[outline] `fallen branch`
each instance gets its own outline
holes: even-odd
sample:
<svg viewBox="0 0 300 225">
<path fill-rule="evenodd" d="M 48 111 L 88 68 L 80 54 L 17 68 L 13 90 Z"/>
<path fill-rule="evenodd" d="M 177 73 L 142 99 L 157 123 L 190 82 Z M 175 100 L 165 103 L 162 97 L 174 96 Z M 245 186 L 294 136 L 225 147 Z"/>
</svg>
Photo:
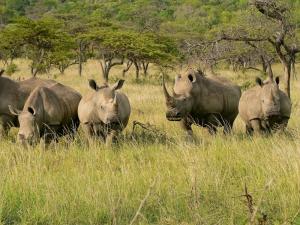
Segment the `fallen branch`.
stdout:
<svg viewBox="0 0 300 225">
<path fill-rule="evenodd" d="M 272 182 L 272 180 L 270 180 L 265 186 L 263 191 L 258 202 L 256 207 L 254 207 L 254 212 L 253 210 L 252 216 L 250 220 L 250 223 L 248 224 L 255 224 L 255 221 L 256 215 L 262 202 L 265 192 L 268 190 Z M 266 215 L 263 215 L 263 217 L 266 217 Z"/>
<path fill-rule="evenodd" d="M 156 181 L 155 179 L 151 184 L 145 196 L 140 203 L 140 204 L 135 214 L 130 223 L 130 225 L 133 225 L 137 219 L 141 214 L 142 213 L 140 213 L 148 198 L 149 198 L 152 191 L 155 185 Z"/>
<path fill-rule="evenodd" d="M 151 123 L 147 123 L 145 124 L 137 121 L 133 121 L 133 126 L 132 133 L 134 133 L 136 129 L 137 126 L 140 126 L 142 128 L 155 134 L 155 135 L 164 137 L 165 135 L 165 133 L 163 133 L 153 125 L 149 124 Z"/>
<path fill-rule="evenodd" d="M 254 225 L 258 223 L 259 225 L 263 225 L 267 224 L 267 215 L 261 212 L 261 218 L 257 218 L 257 220 L 256 221 L 256 216 L 262 203 L 263 198 L 265 193 L 269 188 L 272 182 L 272 180 L 270 180 L 265 186 L 263 190 L 259 200 L 256 206 L 255 207 L 254 201 L 252 196 L 248 191 L 247 185 L 245 183 L 245 189 L 244 187 L 245 194 L 244 194 L 238 197 L 244 197 L 246 198 L 246 202 L 249 213 L 249 220 L 248 224 L 250 225 Z"/>
</svg>

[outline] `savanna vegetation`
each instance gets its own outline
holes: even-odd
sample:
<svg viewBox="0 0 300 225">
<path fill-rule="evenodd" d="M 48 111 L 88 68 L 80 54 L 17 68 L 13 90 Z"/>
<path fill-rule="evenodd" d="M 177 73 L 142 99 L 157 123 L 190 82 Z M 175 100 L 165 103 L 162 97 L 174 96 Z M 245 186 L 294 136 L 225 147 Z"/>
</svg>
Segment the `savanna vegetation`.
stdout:
<svg viewBox="0 0 300 225">
<path fill-rule="evenodd" d="M 147 0 L 127 1 L 76 1 L 40 0 L 31 1 L 8 0 L 0 2 L 0 61 L 7 74 L 16 80 L 34 76 L 54 79 L 75 89 L 84 94 L 89 91 L 88 78 L 111 83 L 121 78 L 126 80 L 123 90 L 129 98 L 132 108 L 129 124 L 115 145 L 108 147 L 97 141 L 87 144 L 81 129 L 74 140 L 62 138 L 45 149 L 40 146 L 26 149 L 16 143 L 17 128 L 11 130 L 8 137 L 0 141 L 0 220 L 2 224 L 163 224 L 300 224 L 300 153 L 299 100 L 297 70 L 300 1 L 232 0 L 209 0 L 151 1 Z M 206 74 L 221 75 L 240 85 L 243 90 L 255 85 L 255 76 L 264 76 L 269 64 L 273 67 L 274 74 L 280 76 L 280 85 L 291 97 L 293 105 L 291 118 L 286 132 L 249 138 L 245 133 L 244 123 L 237 117 L 232 135 L 223 135 L 221 131 L 215 136 L 209 135 L 206 130 L 194 126 L 195 142 L 188 141 L 178 123 L 167 121 L 165 117 L 165 102 L 161 85 L 161 74 L 168 76 L 168 87 L 172 85 L 172 79 L 181 69 L 192 67 L 204 70 Z"/>
</svg>

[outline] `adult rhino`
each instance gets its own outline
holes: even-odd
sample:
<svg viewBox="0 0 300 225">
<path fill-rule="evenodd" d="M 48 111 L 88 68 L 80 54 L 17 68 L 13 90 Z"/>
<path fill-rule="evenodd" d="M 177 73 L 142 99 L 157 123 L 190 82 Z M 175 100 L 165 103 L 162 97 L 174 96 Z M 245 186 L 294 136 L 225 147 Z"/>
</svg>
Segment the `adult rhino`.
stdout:
<svg viewBox="0 0 300 225">
<path fill-rule="evenodd" d="M 10 105 L 16 108 L 23 108 L 25 102 L 31 91 L 35 88 L 39 86 L 46 86 L 55 83 L 55 81 L 49 80 L 44 80 L 36 78 L 32 78 L 22 81 L 18 82 L 11 79 L 2 75 L 5 70 L 1 70 L 0 73 L 0 137 L 7 135 L 8 131 L 9 131 L 10 127 L 19 127 L 18 119 L 16 115 L 11 114 L 9 110 L 8 105 Z"/>
<path fill-rule="evenodd" d="M 99 86 L 97 84 L 94 80 L 89 80 L 89 86 L 93 91 L 82 98 L 78 108 L 78 113 L 80 121 L 85 133 L 89 137 L 95 136 L 101 138 L 106 141 L 107 146 L 111 144 L 119 132 L 121 132 L 127 125 L 130 116 L 131 110 L 130 104 L 128 99 L 126 95 L 118 90 L 121 89 L 124 83 L 124 80 L 120 80 L 110 87 L 106 84 Z"/>
<path fill-rule="evenodd" d="M 238 105 L 241 94 L 241 91 L 239 87 L 233 84 L 224 78 L 216 78 L 218 77 L 208 78 L 201 73 L 192 69 L 189 69 L 185 72 L 176 76 L 175 83 L 173 90 L 173 97 L 168 92 L 163 79 L 163 89 L 166 100 L 167 109 L 166 116 L 169 121 L 181 121 L 182 127 L 188 134 L 190 136 L 192 136 L 192 130 L 191 125 L 194 124 L 207 128 L 211 134 L 215 133 L 217 127 L 224 126 L 224 132 L 227 133 L 231 131 L 235 119 L 238 114 Z"/>
<path fill-rule="evenodd" d="M 12 114 L 17 115 L 20 126 L 18 134 L 18 140 L 24 144 L 35 144 L 42 136 L 46 143 L 59 136 L 65 135 L 76 131 L 79 125 L 79 121 L 77 111 L 81 96 L 78 92 L 71 88 L 63 85 L 58 82 L 47 87 L 43 86 L 37 87 L 32 91 L 26 101 L 22 111 L 19 110 L 11 106 L 9 108 Z"/>
<path fill-rule="evenodd" d="M 239 114 L 242 119 L 246 125 L 246 132 L 250 134 L 255 133 L 260 133 L 269 132 L 273 130 L 284 129 L 287 125 L 290 117 L 291 111 L 291 102 L 287 94 L 279 89 L 279 77 L 274 78 L 272 70 L 269 65 L 269 76 L 267 80 L 263 81 L 259 78 L 256 78 L 257 85 L 254 87 L 249 89 L 243 93 L 239 103 Z"/>
</svg>

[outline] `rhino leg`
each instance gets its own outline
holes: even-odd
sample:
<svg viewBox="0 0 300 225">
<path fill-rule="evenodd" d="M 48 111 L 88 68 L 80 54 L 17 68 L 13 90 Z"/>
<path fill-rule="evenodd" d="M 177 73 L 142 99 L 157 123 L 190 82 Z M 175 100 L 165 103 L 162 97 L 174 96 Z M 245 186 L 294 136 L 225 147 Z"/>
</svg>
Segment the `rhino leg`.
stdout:
<svg viewBox="0 0 300 225">
<path fill-rule="evenodd" d="M 276 132 L 284 132 L 288 124 L 289 118 L 285 118 L 281 120 L 280 125 L 279 123 L 275 129 Z"/>
<path fill-rule="evenodd" d="M 246 134 L 251 135 L 253 135 L 253 130 L 251 126 L 252 125 L 246 124 Z"/>
<path fill-rule="evenodd" d="M 82 124 L 81 126 L 84 132 L 84 133 L 87 138 L 91 138 L 94 134 L 94 132 L 93 125 L 92 125 L 88 123 L 89 124 Z"/>
<path fill-rule="evenodd" d="M 212 125 L 208 125 L 206 126 L 208 131 L 210 135 L 216 135 L 217 131 L 216 127 Z"/>
<path fill-rule="evenodd" d="M 181 120 L 181 126 L 187 134 L 188 137 L 193 137 L 193 132 L 191 127 L 192 123 L 189 122 L 187 118 L 185 118 Z"/>
<path fill-rule="evenodd" d="M 217 128 L 218 126 L 222 126 L 223 123 L 222 122 L 219 116 L 220 115 L 214 114 L 209 114 L 206 118 L 205 120 L 204 127 L 206 127 L 208 131 L 211 135 L 215 135 L 217 132 Z"/>
<path fill-rule="evenodd" d="M 258 119 L 253 119 L 255 120 L 251 120 L 250 123 L 253 130 L 253 133 L 256 135 L 260 135 L 264 132 L 263 131 L 261 124 L 261 121 Z"/>
<path fill-rule="evenodd" d="M 223 133 L 226 135 L 231 134 L 233 125 L 233 121 L 224 121 L 224 126 Z"/>
<path fill-rule="evenodd" d="M 5 137 L 7 136 L 9 131 L 10 127 L 14 125 L 14 126 L 18 125 L 15 123 L 14 117 L 13 119 L 11 116 L 6 115 L 2 115 L 0 119 L 0 138 Z"/>
<path fill-rule="evenodd" d="M 116 138 L 118 134 L 119 133 L 115 130 L 111 130 L 113 131 L 109 132 L 106 138 L 106 145 L 107 147 L 111 146 L 116 139 Z"/>
<path fill-rule="evenodd" d="M 1 123 L 0 126 L 0 138 L 3 138 L 7 136 L 8 134 L 8 130 L 9 130 L 7 126 L 6 125 Z"/>
<path fill-rule="evenodd" d="M 282 120 L 281 127 L 280 125 L 281 130 L 285 130 L 288 124 L 289 118 L 286 118 Z"/>
</svg>

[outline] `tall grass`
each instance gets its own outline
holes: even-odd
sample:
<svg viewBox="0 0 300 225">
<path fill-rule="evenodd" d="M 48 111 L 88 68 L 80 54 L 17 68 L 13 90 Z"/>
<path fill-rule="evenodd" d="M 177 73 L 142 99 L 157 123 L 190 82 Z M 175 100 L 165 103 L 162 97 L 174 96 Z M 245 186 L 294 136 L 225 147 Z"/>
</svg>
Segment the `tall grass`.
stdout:
<svg viewBox="0 0 300 225">
<path fill-rule="evenodd" d="M 296 90 L 299 82 L 294 83 L 293 102 L 293 113 L 286 133 L 263 137 L 249 138 L 244 133 L 244 126 L 238 118 L 232 135 L 225 136 L 221 133 L 213 137 L 201 128 L 193 127 L 197 139 L 195 143 L 187 142 L 178 123 L 166 121 L 164 113 L 165 109 L 163 96 L 160 86 L 145 84 L 141 86 L 128 81 L 124 86 L 124 92 L 129 96 L 133 110 L 129 125 L 123 133 L 118 144 L 110 148 L 96 141 L 88 145 L 81 133 L 71 142 L 65 139 L 48 149 L 44 150 L 38 146 L 32 149 L 24 149 L 15 143 L 15 128 L 8 138 L 0 142 L 0 218 L 2 224 L 131 224 L 193 225 L 198 224 L 246 224 L 250 222 L 251 214 L 244 195 L 246 186 L 253 199 L 253 207 L 258 210 L 254 215 L 256 225 L 264 216 L 267 224 L 300 224 L 299 212 L 300 208 L 300 135 L 298 102 L 300 97 Z M 91 63 L 85 70 L 95 72 L 80 78 L 75 76 L 75 68 L 69 70 L 64 76 L 57 76 L 57 80 L 74 87 L 82 93 L 88 92 L 87 77 L 97 77 L 95 64 Z M 139 128 L 132 132 L 132 124 L 134 120 L 155 125 L 157 129 L 166 133 L 166 137 L 159 137 L 155 134 Z M 236 82 L 243 82 L 247 79 L 251 80 L 255 74 L 237 76 Z M 26 74 L 26 65 L 23 61 L 18 67 Z M 228 71 L 221 72 L 229 75 Z"/>
</svg>

